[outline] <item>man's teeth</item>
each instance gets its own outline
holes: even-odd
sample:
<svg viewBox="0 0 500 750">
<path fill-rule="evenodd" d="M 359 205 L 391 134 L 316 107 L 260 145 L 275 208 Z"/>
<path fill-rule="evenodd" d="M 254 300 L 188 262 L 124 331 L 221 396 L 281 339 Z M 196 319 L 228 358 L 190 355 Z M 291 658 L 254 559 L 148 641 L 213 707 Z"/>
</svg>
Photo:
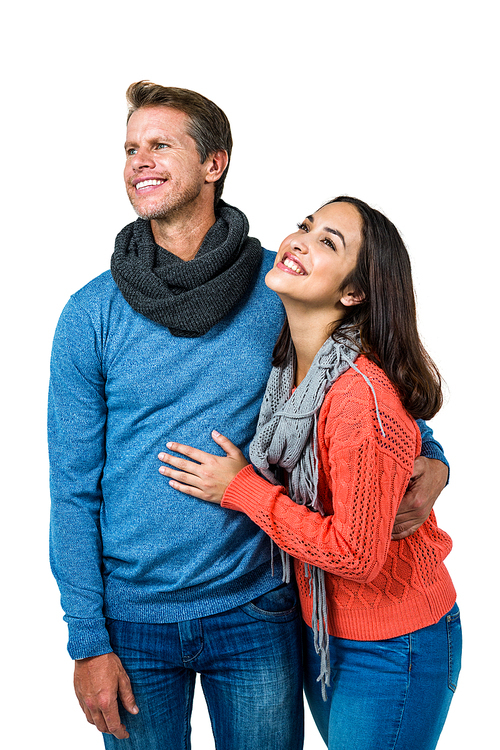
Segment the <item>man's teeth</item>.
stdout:
<svg viewBox="0 0 500 750">
<path fill-rule="evenodd" d="M 284 265 L 292 270 L 297 273 L 305 276 L 304 272 L 297 263 L 296 263 L 292 260 L 290 258 L 286 258 L 283 262 Z"/>
<path fill-rule="evenodd" d="M 154 186 L 161 185 L 164 181 L 165 180 L 151 179 L 150 180 L 146 180 L 138 183 L 135 185 L 136 189 L 139 189 L 150 186 Z"/>
</svg>

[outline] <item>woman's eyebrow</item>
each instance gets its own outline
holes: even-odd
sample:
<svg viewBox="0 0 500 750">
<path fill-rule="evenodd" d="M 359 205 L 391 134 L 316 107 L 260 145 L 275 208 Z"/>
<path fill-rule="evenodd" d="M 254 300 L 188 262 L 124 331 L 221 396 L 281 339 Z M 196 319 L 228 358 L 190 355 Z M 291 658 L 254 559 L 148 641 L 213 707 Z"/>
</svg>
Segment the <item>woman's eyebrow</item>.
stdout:
<svg viewBox="0 0 500 750">
<path fill-rule="evenodd" d="M 346 247 L 346 243 L 344 237 L 341 232 L 335 229 L 328 227 L 324 226 L 323 230 L 333 234 L 339 237 L 343 243 L 344 247 L 345 249 Z M 306 217 L 308 221 L 312 224 L 314 223 L 314 219 L 312 215 Z"/>
</svg>

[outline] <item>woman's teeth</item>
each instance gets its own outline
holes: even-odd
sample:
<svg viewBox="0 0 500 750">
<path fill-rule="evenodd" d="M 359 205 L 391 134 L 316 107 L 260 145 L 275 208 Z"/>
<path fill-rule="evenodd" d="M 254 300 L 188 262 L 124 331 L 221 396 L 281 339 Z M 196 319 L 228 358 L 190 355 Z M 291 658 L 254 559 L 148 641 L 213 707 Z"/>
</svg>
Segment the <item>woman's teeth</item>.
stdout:
<svg viewBox="0 0 500 750">
<path fill-rule="evenodd" d="M 299 265 L 289 258 L 287 258 L 283 261 L 283 265 L 284 265 L 288 268 L 301 275 L 305 275 L 305 273 L 300 267 Z"/>
</svg>

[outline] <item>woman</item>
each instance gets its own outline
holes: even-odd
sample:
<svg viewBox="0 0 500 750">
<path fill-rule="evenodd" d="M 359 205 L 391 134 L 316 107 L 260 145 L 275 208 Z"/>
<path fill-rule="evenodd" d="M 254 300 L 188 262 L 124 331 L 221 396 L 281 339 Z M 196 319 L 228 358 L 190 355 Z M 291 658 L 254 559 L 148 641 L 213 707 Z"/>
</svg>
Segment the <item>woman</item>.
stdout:
<svg viewBox="0 0 500 750">
<path fill-rule="evenodd" d="M 460 672 L 461 634 L 455 591 L 443 561 L 451 548 L 451 538 L 437 527 L 434 512 L 417 532 L 403 540 L 390 542 L 395 513 L 410 479 L 414 460 L 421 448 L 416 418 L 430 419 L 442 406 L 440 376 L 418 338 L 409 256 L 396 229 L 383 215 L 355 198 L 340 197 L 320 208 L 283 241 L 265 283 L 281 297 L 288 318 L 274 351 L 274 361 L 250 454 L 253 467 L 233 444 L 214 430 L 213 439 L 227 454 L 222 458 L 171 442 L 166 447 L 188 459 L 161 453 L 161 471 L 179 491 L 248 514 L 280 547 L 286 559 L 292 555 L 305 624 L 305 690 L 314 719 L 329 749 L 380 748 L 426 750 L 436 747 Z"/>
</svg>

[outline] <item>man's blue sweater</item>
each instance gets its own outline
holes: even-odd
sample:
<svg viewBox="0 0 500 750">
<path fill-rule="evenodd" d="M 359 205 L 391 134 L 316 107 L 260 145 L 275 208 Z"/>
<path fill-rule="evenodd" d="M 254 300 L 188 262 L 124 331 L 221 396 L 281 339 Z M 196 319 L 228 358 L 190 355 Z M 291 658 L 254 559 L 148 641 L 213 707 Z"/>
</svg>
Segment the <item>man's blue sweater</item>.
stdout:
<svg viewBox="0 0 500 750">
<path fill-rule="evenodd" d="M 201 338 L 180 338 L 131 309 L 107 271 L 75 294 L 63 311 L 54 338 L 49 399 L 49 445 L 51 464 L 51 564 L 61 592 L 61 601 L 69 627 L 69 653 L 75 660 L 111 651 L 104 617 L 137 622 L 176 622 L 219 613 L 249 601 L 279 584 L 281 575 L 279 564 L 272 577 L 269 538 L 244 515 L 176 492 L 159 473 L 158 454 L 170 439 L 215 453 L 220 451 L 209 435 L 216 428 L 246 452 L 254 431 L 271 364 L 271 352 L 284 318 L 279 298 L 264 285 L 264 278 L 275 256 L 266 250 L 255 286 L 229 315 Z M 423 454 L 445 460 L 429 429 L 423 422 Z"/>
</svg>

